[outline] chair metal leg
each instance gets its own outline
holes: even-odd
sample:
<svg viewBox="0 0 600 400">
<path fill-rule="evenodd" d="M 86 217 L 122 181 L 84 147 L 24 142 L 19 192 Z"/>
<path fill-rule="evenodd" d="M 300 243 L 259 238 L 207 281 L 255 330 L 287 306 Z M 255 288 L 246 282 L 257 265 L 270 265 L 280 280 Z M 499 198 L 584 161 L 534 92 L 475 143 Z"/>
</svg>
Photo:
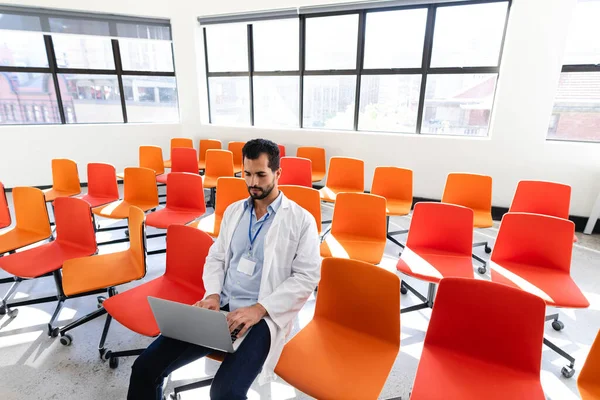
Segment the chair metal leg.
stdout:
<svg viewBox="0 0 600 400">
<path fill-rule="evenodd" d="M 403 280 L 402 285 L 422 301 L 423 303 L 418 304 L 401 309 L 401 314 L 428 308 L 432 308 L 434 301 L 436 289 L 436 283 L 429 283 L 428 288 L 428 292 L 427 297 L 424 296 L 411 286 Z"/>
<path fill-rule="evenodd" d="M 65 299 L 61 298 L 57 303 L 55 310 L 48 324 L 48 336 L 52 336 L 55 331 L 54 324 L 64 304 Z"/>
<path fill-rule="evenodd" d="M 386 224 L 387 236 L 386 234 L 387 239 L 398 246 L 404 251 L 405 245 L 394 238 L 395 235 L 405 234 L 408 233 L 408 230 L 393 231 L 389 231 L 390 217 L 391 216 L 386 216 Z M 401 256 L 402 252 L 400 252 Z"/>
<path fill-rule="evenodd" d="M 22 281 L 23 279 L 18 277 L 14 277 L 13 279 L 13 283 L 12 284 L 4 296 L 0 301 L 0 315 L 4 315 L 8 313 L 8 314 L 12 316 L 9 304 L 7 304 L 7 302 L 12 296 Z"/>
<path fill-rule="evenodd" d="M 108 313 L 105 323 L 101 337 L 98 347 L 98 349 L 100 353 L 101 359 L 106 349 L 104 347 L 108 333 L 112 319 L 112 316 Z"/>
<path fill-rule="evenodd" d="M 211 377 L 203 380 L 180 386 L 174 388 L 174 391 L 172 395 L 172 399 L 178 399 L 179 394 L 186 391 L 197 389 L 209 386 L 211 385 L 213 381 L 213 377 Z"/>
<path fill-rule="evenodd" d="M 474 254 L 472 254 L 472 258 L 482 263 L 482 266 L 478 267 L 478 272 L 481 274 L 485 274 L 487 270 L 487 262 L 480 257 Z"/>
<path fill-rule="evenodd" d="M 550 341 L 548 339 L 544 338 L 542 342 L 552 350 L 567 360 L 569 364 L 563 367 L 561 370 L 562 375 L 567 378 L 571 378 L 575 372 L 574 368 L 575 358 L 570 355 Z"/>
</svg>

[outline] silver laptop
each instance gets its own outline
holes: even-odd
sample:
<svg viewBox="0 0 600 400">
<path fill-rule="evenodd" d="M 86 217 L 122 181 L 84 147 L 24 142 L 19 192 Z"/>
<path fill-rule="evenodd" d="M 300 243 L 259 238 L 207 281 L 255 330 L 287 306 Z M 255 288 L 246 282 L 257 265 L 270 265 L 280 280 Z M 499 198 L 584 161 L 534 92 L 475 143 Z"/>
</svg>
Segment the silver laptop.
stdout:
<svg viewBox="0 0 600 400">
<path fill-rule="evenodd" d="M 215 311 L 148 296 L 148 300 L 158 326 L 162 335 L 171 338 L 229 353 L 235 352 L 247 334 L 237 338 L 230 333 L 226 317 L 227 311 Z"/>
</svg>

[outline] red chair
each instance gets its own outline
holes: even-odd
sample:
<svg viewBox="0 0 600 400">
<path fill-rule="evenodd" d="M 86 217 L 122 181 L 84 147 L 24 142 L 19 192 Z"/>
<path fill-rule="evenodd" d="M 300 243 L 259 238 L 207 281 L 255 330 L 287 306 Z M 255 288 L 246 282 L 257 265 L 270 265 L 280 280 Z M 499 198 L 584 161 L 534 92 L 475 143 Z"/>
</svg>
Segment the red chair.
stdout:
<svg viewBox="0 0 600 400">
<path fill-rule="evenodd" d="M 88 188 L 87 194 L 75 196 L 77 198 L 84 200 L 92 207 L 96 207 L 110 203 L 119 199 L 118 187 L 115 167 L 109 164 L 99 163 L 89 163 L 87 166 Z"/>
<path fill-rule="evenodd" d="M 166 271 L 162 276 L 105 300 L 102 305 L 108 313 L 101 339 L 99 345 L 100 357 L 108 361 L 111 368 L 117 368 L 119 357 L 139 355 L 144 349 L 115 352 L 108 350 L 104 346 L 112 318 L 129 329 L 144 336 L 156 336 L 160 333 L 147 299 L 150 296 L 186 304 L 193 304 L 202 299 L 205 291 L 202 278 L 205 259 L 213 242 L 209 235 L 197 229 L 188 226 L 176 225 L 170 225 L 167 231 Z"/>
<path fill-rule="evenodd" d="M 466 207 L 442 203 L 422 202 L 415 205 L 408 236 L 406 246 L 397 264 L 397 270 L 406 275 L 425 281 L 429 283 L 428 296 L 424 296 L 409 285 L 406 281 L 402 281 L 402 293 L 406 294 L 408 289 L 419 298 L 423 303 L 404 308 L 401 312 L 405 313 L 432 307 L 435 293 L 435 285 L 439 283 L 442 278 L 453 277 L 473 278 L 473 266 L 471 258 L 473 231 L 473 211 Z"/>
<path fill-rule="evenodd" d="M 464 400 L 514 400 L 545 400 L 540 380 L 541 350 L 540 343 L 543 337 L 544 303 L 539 297 L 502 285 L 480 280 L 457 278 L 446 278 L 441 281 L 426 336 L 410 399 L 415 400 L 459 399 Z"/>
<path fill-rule="evenodd" d="M 281 158 L 286 157 L 286 150 L 284 145 L 278 145 L 279 150 L 280 154 L 279 153 L 280 157 Z"/>
<path fill-rule="evenodd" d="M 571 186 L 559 183 L 543 181 L 520 181 L 518 185 L 510 207 L 509 212 L 519 212 L 532 213 L 552 216 L 565 219 L 569 219 L 569 215 L 571 191 Z M 573 234 L 573 242 L 577 242 L 577 238 Z"/>
<path fill-rule="evenodd" d="M 18 310 L 14 307 L 50 302 L 59 300 L 48 326 L 48 334 L 52 335 L 53 325 L 66 299 L 62 286 L 62 275 L 60 270 L 65 261 L 94 254 L 97 250 L 94 228 L 91 211 L 89 204 L 81 199 L 65 197 L 59 197 L 54 202 L 56 225 L 56 239 L 48 243 L 4 257 L 0 258 L 0 268 L 14 276 L 14 282 L 1 301 L 0 314 L 9 313 L 10 316 L 15 317 Z M 42 298 L 22 300 L 7 304 L 17 288 L 24 279 L 34 279 L 51 275 L 54 277 L 57 291 L 56 295 Z"/>
<path fill-rule="evenodd" d="M 161 229 L 167 229 L 171 224 L 184 225 L 202 216 L 206 211 L 204 196 L 203 180 L 201 176 L 196 174 L 172 172 L 168 174 L 167 195 L 166 206 L 162 209 L 151 213 L 146 216 L 146 225 Z M 173 158 L 173 168 L 175 168 L 177 158 Z M 174 153 L 179 149 L 175 148 Z"/>
<path fill-rule="evenodd" d="M 311 162 L 309 159 L 294 157 L 283 157 L 280 161 L 280 165 L 282 169 L 282 173 L 277 184 L 281 185 L 297 185 L 312 188 L 312 169 Z"/>
<path fill-rule="evenodd" d="M 198 166 L 198 158 L 195 148 L 176 147 L 171 150 L 171 173 L 185 172 L 199 175 Z M 167 173 L 156 176 L 157 183 L 167 184 L 167 179 L 170 173 Z"/>
<path fill-rule="evenodd" d="M 538 214 L 518 213 L 508 213 L 504 215 L 490 260 L 492 281 L 516 287 L 541 297 L 550 306 L 572 308 L 587 308 L 589 303 L 570 275 L 574 222 L 565 219 Z M 543 340 L 545 344 L 571 363 L 560 371 L 566 377 L 572 377 L 574 373 L 574 358 L 546 339 Z M 545 317 L 547 321 L 553 320 L 552 327 L 559 332 L 565 325 L 559 320 L 559 313 Z"/>
<path fill-rule="evenodd" d="M 2 182 L 0 182 L 0 193 L 1 191 L 0 198 L 0 229 L 10 226 L 12 222 L 9 208 L 4 186 Z"/>
</svg>

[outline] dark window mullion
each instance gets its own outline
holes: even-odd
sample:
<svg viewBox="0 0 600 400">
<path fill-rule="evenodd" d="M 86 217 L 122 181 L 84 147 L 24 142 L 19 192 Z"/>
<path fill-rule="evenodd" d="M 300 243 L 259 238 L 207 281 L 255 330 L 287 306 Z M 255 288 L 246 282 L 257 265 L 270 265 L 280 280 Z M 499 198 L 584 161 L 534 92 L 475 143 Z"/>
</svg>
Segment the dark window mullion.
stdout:
<svg viewBox="0 0 600 400">
<path fill-rule="evenodd" d="M 253 25 L 248 23 L 247 28 L 248 54 L 248 60 L 249 82 L 249 95 L 250 117 L 250 125 L 254 127 L 254 98 L 253 75 L 254 64 L 253 45 Z"/>
<path fill-rule="evenodd" d="M 209 124 L 213 123 L 212 122 L 210 98 L 209 74 L 209 64 L 207 48 L 207 31 L 205 26 L 203 29 L 203 39 L 205 62 L 206 80 L 207 94 L 208 106 L 208 110 Z"/>
<path fill-rule="evenodd" d="M 305 23 L 305 17 L 300 15 L 299 20 L 299 128 L 303 128 L 303 117 L 304 109 L 303 104 L 304 86 L 305 64 L 305 32 L 306 28 Z"/>
<path fill-rule="evenodd" d="M 358 129 L 358 125 L 360 102 L 361 78 L 362 71 L 364 63 L 365 31 L 366 33 L 366 12 L 362 11 L 359 15 L 358 29 L 357 48 L 357 60 L 356 64 L 357 72 L 356 78 L 355 99 L 355 103 L 353 128 L 356 132 Z"/>
<path fill-rule="evenodd" d="M 111 39 L 115 66 L 117 76 L 119 89 L 123 116 L 123 122 L 127 124 L 128 120 L 125 95 L 123 81 L 123 74 L 121 58 L 120 53 L 119 43 L 117 39 Z"/>
<path fill-rule="evenodd" d="M 61 120 L 61 124 L 66 124 L 66 120 L 63 102 L 58 78 L 57 65 L 53 44 L 51 35 L 44 35 L 44 39 L 50 72 L 51 72 L 54 84 L 55 91 L 58 109 Z"/>
<path fill-rule="evenodd" d="M 429 9 L 427 19 L 426 30 L 422 62 L 422 75 L 418 110 L 416 131 L 417 135 L 421 133 L 423 114 L 424 116 L 424 107 L 426 91 L 427 78 L 427 74 L 430 66 L 433 42 L 434 27 L 435 23 L 436 10 L 436 6 L 430 6 Z"/>
</svg>

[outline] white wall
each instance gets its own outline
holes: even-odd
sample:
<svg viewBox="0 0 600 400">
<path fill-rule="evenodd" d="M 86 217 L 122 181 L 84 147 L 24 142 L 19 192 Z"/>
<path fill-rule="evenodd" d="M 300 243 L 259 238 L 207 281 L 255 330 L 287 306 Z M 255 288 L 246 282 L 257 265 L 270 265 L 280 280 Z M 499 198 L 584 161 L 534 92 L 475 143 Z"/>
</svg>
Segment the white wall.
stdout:
<svg viewBox="0 0 600 400">
<path fill-rule="evenodd" d="M 193 137 L 196 141 L 202 137 L 212 137 L 224 140 L 243 140 L 260 136 L 267 137 L 286 145 L 291 154 L 298 145 L 317 145 L 326 147 L 328 155 L 345 155 L 363 158 L 366 164 L 366 188 L 370 187 L 373 169 L 378 165 L 395 165 L 415 169 L 415 196 L 440 198 L 447 172 L 462 171 L 489 174 L 494 178 L 494 205 L 508 207 L 518 181 L 522 179 L 541 179 L 559 181 L 573 186 L 571 214 L 587 216 L 600 189 L 600 144 L 555 142 L 546 142 L 545 137 L 559 76 L 568 25 L 576 0 L 514 0 L 505 45 L 489 138 L 470 138 L 304 130 L 274 130 L 203 125 L 207 120 L 206 95 L 201 30 L 196 21 L 196 16 L 203 15 L 272 9 L 314 4 L 335 3 L 330 0 L 270 0 L 202 2 L 186 2 L 182 0 L 141 2 L 108 0 L 90 5 L 72 0 L 54 0 L 50 3 L 38 0 L 22 0 L 9 3 L 144 16 L 171 17 L 180 103 L 181 124 L 161 125 L 139 125 L 28 127 L 0 127 L 0 175 L 7 186 L 50 184 L 50 158 L 70 157 L 79 162 L 81 171 L 89 161 L 105 161 L 114 163 L 118 169 L 137 163 L 137 146 L 144 144 L 161 145 L 167 151 L 169 138 L 178 135 Z"/>
</svg>

